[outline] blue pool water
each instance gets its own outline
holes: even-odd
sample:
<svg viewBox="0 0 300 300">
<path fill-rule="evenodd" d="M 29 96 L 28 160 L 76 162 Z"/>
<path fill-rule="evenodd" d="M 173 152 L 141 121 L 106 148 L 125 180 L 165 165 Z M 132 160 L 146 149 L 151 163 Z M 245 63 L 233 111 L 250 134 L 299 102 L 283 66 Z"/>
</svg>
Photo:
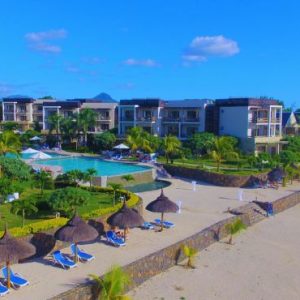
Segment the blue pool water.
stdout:
<svg viewBox="0 0 300 300">
<path fill-rule="evenodd" d="M 45 160 L 36 160 L 35 162 L 40 165 L 53 166 L 58 166 L 62 167 L 63 171 L 66 172 L 71 170 L 78 169 L 82 171 L 85 171 L 90 168 L 93 168 L 97 170 L 97 176 L 109 176 L 126 174 L 145 171 L 151 169 L 150 167 L 136 165 L 116 162 L 110 162 L 95 158 L 77 157 L 67 157 L 65 158 L 56 158 Z"/>
<path fill-rule="evenodd" d="M 35 154 L 33 153 L 28 153 L 22 154 L 21 152 L 20 157 L 21 158 L 27 160 L 27 159 L 31 159 L 31 157 Z M 51 156 L 52 157 L 60 157 L 65 156 L 57 153 L 55 153 L 53 152 L 41 151 Z M 9 153 L 5 155 L 8 157 L 10 157 L 14 158 L 17 156 L 14 154 Z"/>
</svg>

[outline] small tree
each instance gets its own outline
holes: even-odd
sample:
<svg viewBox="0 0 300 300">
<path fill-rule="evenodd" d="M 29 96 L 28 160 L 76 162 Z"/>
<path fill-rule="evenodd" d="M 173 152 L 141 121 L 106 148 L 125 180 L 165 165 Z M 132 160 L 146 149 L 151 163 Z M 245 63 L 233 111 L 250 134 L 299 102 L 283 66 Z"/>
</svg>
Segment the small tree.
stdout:
<svg viewBox="0 0 300 300">
<path fill-rule="evenodd" d="M 3 177 L 4 178 L 0 178 L 0 194 L 3 202 L 5 202 L 6 199 L 8 195 L 12 193 L 13 191 L 12 181 L 10 179 Z"/>
<path fill-rule="evenodd" d="M 181 144 L 181 143 L 178 138 L 174 136 L 169 135 L 165 137 L 164 137 L 162 141 L 162 147 L 165 154 L 166 162 L 169 163 L 169 160 L 173 158 L 172 157 L 180 152 Z"/>
<path fill-rule="evenodd" d="M 298 157 L 297 154 L 289 150 L 285 150 L 280 152 L 280 162 L 282 163 L 284 172 L 286 173 L 283 178 L 282 185 L 285 186 L 286 186 L 287 180 L 287 175 L 289 168 L 293 163 L 297 161 Z"/>
<path fill-rule="evenodd" d="M 128 300 L 132 299 L 128 296 L 124 295 L 126 288 L 131 282 L 130 278 L 128 274 L 124 272 L 122 268 L 118 266 L 113 266 L 108 273 L 106 273 L 102 280 L 99 276 L 91 274 L 89 275 L 91 279 L 95 280 L 97 284 L 100 291 L 98 300 Z"/>
<path fill-rule="evenodd" d="M 187 265 L 185 265 L 189 268 L 195 268 L 194 264 L 194 260 L 197 254 L 197 249 L 190 247 L 186 245 L 183 245 L 182 250 L 184 254 L 187 258 L 188 259 L 187 261 Z"/>
<path fill-rule="evenodd" d="M 49 204 L 53 210 L 53 211 L 57 211 L 69 217 L 75 214 L 77 209 L 77 208 L 86 204 L 90 198 L 90 194 L 89 192 L 82 189 L 75 188 L 71 187 L 65 187 L 67 188 L 60 189 L 53 192 L 49 199 Z"/>
<path fill-rule="evenodd" d="M 20 200 L 12 202 L 11 211 L 13 214 L 17 214 L 21 213 L 22 215 L 22 227 L 24 227 L 25 221 L 26 216 L 30 215 L 34 213 L 38 212 L 38 208 L 36 206 L 36 202 L 32 199 L 28 199 L 24 200 Z"/>
<path fill-rule="evenodd" d="M 66 175 L 69 179 L 72 184 L 72 185 L 77 186 L 78 186 L 79 181 L 83 180 L 84 178 L 84 172 L 80 171 L 82 170 L 75 169 L 70 171 L 69 171 L 65 173 Z"/>
<path fill-rule="evenodd" d="M 42 170 L 42 171 L 36 173 L 35 172 L 34 179 L 37 185 L 40 190 L 40 194 L 42 197 L 45 187 L 48 186 L 53 185 L 53 181 L 51 175 L 47 172 Z"/>
<path fill-rule="evenodd" d="M 128 183 L 131 181 L 134 181 L 135 180 L 133 176 L 130 174 L 125 174 L 127 175 L 122 175 L 124 176 L 120 177 Z"/>
<path fill-rule="evenodd" d="M 117 191 L 121 189 L 123 186 L 122 184 L 116 183 L 108 183 L 108 187 L 109 185 L 113 190 L 114 195 L 113 200 L 113 206 L 115 206 L 116 201 Z"/>
<path fill-rule="evenodd" d="M 230 233 L 230 237 L 228 242 L 231 246 L 233 243 L 233 235 L 235 235 L 241 232 L 241 231 L 246 229 L 246 225 L 243 223 L 241 219 L 238 219 L 233 222 L 226 225 L 226 228 L 229 233 Z"/>
<path fill-rule="evenodd" d="M 92 187 L 92 178 L 97 174 L 97 170 L 93 168 L 90 168 L 85 171 L 87 172 L 84 172 L 83 176 L 83 180 L 88 181 L 90 183 L 90 187 Z"/>
</svg>

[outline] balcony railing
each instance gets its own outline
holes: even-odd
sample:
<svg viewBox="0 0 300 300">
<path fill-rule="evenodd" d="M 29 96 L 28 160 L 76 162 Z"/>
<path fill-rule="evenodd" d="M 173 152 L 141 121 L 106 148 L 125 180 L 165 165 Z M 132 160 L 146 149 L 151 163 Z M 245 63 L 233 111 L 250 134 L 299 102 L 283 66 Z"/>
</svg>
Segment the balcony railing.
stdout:
<svg viewBox="0 0 300 300">
<path fill-rule="evenodd" d="M 156 121 L 156 117 L 138 117 L 137 120 L 139 122 L 155 122 Z"/>
<path fill-rule="evenodd" d="M 163 120 L 165 122 L 200 122 L 200 118 L 198 117 L 192 118 L 186 117 L 176 118 L 168 117 L 164 117 Z"/>
<path fill-rule="evenodd" d="M 252 120 L 250 119 L 252 123 L 269 123 L 269 118 L 254 118 L 256 117 L 252 118 Z M 280 123 L 280 118 L 271 118 L 271 123 Z"/>
</svg>

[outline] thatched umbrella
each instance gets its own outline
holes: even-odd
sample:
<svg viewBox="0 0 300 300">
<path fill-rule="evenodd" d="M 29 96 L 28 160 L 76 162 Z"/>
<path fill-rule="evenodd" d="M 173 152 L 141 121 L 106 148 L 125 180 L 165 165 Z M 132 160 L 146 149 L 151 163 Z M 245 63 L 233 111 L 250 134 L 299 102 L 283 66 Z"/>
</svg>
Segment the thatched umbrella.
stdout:
<svg viewBox="0 0 300 300">
<path fill-rule="evenodd" d="M 86 242 L 91 241 L 97 238 L 98 234 L 97 230 L 93 227 L 89 225 L 78 216 L 76 215 L 71 219 L 70 219 L 68 223 L 59 229 L 55 232 L 55 238 L 62 241 L 74 243 L 75 245 L 75 253 L 74 262 L 77 262 L 77 244 L 80 242 Z"/>
<path fill-rule="evenodd" d="M 113 214 L 107 219 L 107 223 L 112 226 L 116 226 L 122 229 L 124 229 L 124 240 L 126 240 L 126 232 L 128 228 L 131 228 L 140 226 L 144 223 L 144 219 L 142 217 L 138 212 L 133 209 L 128 208 L 125 201 L 124 202 L 122 206 L 117 212 Z"/>
<path fill-rule="evenodd" d="M 279 168 L 275 168 L 268 173 L 268 178 L 270 181 L 277 182 L 279 181 L 286 175 L 283 169 Z"/>
<path fill-rule="evenodd" d="M 0 240 L 0 262 L 4 262 L 6 263 L 7 271 L 7 286 L 9 289 L 11 285 L 10 278 L 10 264 L 31 256 L 35 254 L 37 252 L 36 251 L 35 247 L 31 244 L 25 241 L 20 240 L 13 237 L 8 233 L 7 227 L 5 227 L 5 231 L 1 239 Z"/>
<path fill-rule="evenodd" d="M 164 194 L 162 189 L 161 191 L 161 195 L 155 200 L 151 202 L 146 206 L 146 210 L 148 210 L 152 212 L 157 212 L 161 213 L 161 232 L 163 229 L 163 221 L 164 213 L 176 213 L 179 209 L 178 205 L 173 202 L 167 197 Z"/>
</svg>

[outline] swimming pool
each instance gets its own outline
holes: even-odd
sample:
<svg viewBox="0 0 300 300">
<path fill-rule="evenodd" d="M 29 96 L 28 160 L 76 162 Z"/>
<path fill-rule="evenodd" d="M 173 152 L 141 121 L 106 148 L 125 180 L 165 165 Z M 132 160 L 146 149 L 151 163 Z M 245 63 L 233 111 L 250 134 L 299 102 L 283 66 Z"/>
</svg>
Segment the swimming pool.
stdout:
<svg viewBox="0 0 300 300">
<path fill-rule="evenodd" d="M 117 162 L 111 162 L 96 158 L 80 157 L 66 157 L 64 158 L 55 158 L 44 160 L 36 160 L 35 163 L 39 165 L 54 166 L 60 166 L 64 172 L 70 171 L 76 169 L 83 171 L 85 171 L 90 168 L 93 168 L 97 170 L 97 176 L 110 176 L 121 175 L 138 172 L 149 171 L 151 167 L 137 165 Z"/>
</svg>

